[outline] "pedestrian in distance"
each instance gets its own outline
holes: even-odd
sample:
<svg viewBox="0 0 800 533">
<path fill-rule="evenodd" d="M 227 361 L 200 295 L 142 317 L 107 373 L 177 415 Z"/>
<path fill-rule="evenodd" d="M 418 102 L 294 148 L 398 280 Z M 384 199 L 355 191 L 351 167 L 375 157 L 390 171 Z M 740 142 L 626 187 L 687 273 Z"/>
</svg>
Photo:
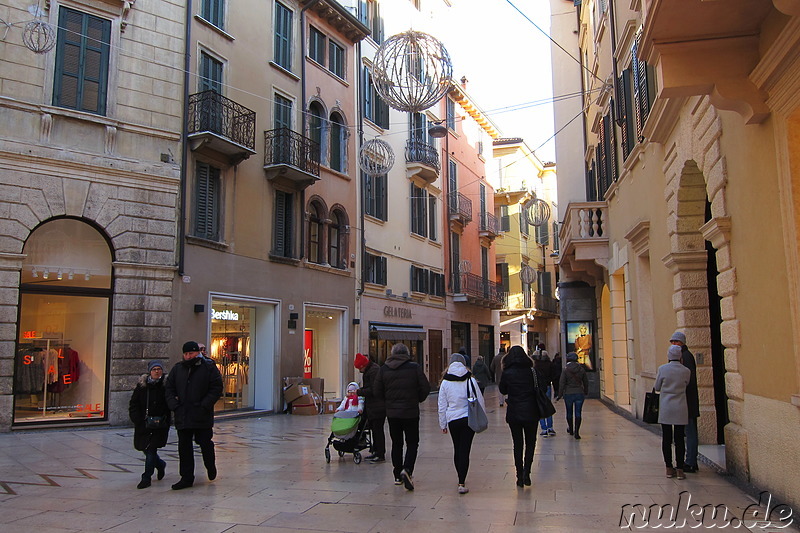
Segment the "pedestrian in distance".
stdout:
<svg viewBox="0 0 800 533">
<path fill-rule="evenodd" d="M 189 341 L 183 344 L 183 360 L 175 364 L 166 379 L 166 398 L 168 406 L 175 413 L 175 425 L 178 436 L 179 470 L 180 480 L 171 486 L 173 490 L 181 490 L 192 486 L 194 482 L 194 461 L 193 440 L 200 447 L 204 464 L 207 471 L 208 479 L 213 481 L 217 476 L 213 438 L 214 412 L 215 404 L 221 396 L 223 388 L 222 377 L 214 361 L 202 355 L 198 343 L 194 341 Z"/>
<path fill-rule="evenodd" d="M 165 475 L 166 462 L 158 456 L 158 449 L 166 446 L 171 419 L 171 414 L 166 401 L 163 369 L 163 365 L 160 361 L 155 360 L 148 362 L 148 372 L 140 377 L 129 401 L 129 416 L 134 425 L 134 448 L 145 453 L 145 468 L 137 489 L 143 489 L 151 486 L 152 475 L 157 471 L 157 479 L 162 480 Z"/>
<path fill-rule="evenodd" d="M 563 361 L 560 352 L 556 352 L 551 363 L 552 376 L 553 396 L 558 398 L 560 382 L 560 378 L 563 368 Z"/>
<path fill-rule="evenodd" d="M 419 430 L 420 412 L 419 405 L 429 396 L 431 386 L 422 369 L 417 363 L 412 361 L 407 346 L 399 343 L 393 346 L 390 355 L 380 369 L 374 383 L 376 397 L 384 400 L 392 445 L 391 455 L 395 485 L 403 485 L 409 491 L 414 491 L 413 474 L 419 446 Z"/>
<path fill-rule="evenodd" d="M 548 398 L 552 399 L 552 381 L 553 377 L 552 366 L 548 353 L 545 349 L 545 343 L 540 343 L 533 355 L 534 367 L 545 380 L 541 382 L 542 386 L 546 386 L 546 394 Z M 540 435 L 544 438 L 556 435 L 553 425 L 553 419 L 550 415 L 549 417 L 543 418 L 539 421 L 541 431 Z"/>
<path fill-rule="evenodd" d="M 372 437 L 371 441 L 372 445 L 371 454 L 364 458 L 372 463 L 379 463 L 385 461 L 386 444 L 384 428 L 386 417 L 385 403 L 382 398 L 378 398 L 375 394 L 374 383 L 380 369 L 380 366 L 365 355 L 358 353 L 355 358 L 354 366 L 363 374 L 362 385 L 357 394 L 364 398 L 364 412 Z"/>
<path fill-rule="evenodd" d="M 503 361 L 503 369 L 499 384 L 500 393 L 507 395 L 506 421 L 511 432 L 513 444 L 513 451 L 516 473 L 516 485 L 520 487 L 532 485 L 531 470 L 536 442 L 537 421 L 539 420 L 539 412 L 536 400 L 536 392 L 533 373 L 533 363 L 521 346 L 515 345 L 510 348 Z M 545 378 L 536 376 L 540 383 Z"/>
<path fill-rule="evenodd" d="M 685 431 L 686 435 L 686 455 L 684 463 L 684 472 L 695 473 L 698 471 L 698 419 L 700 415 L 699 406 L 699 396 L 697 378 L 697 368 L 695 358 L 693 354 L 686 345 L 686 337 L 683 332 L 675 331 L 670 339 L 670 344 L 680 346 L 682 351 L 681 358 L 681 363 L 690 370 L 691 374 L 689 383 L 687 387 L 686 392 L 688 411 L 688 420 Z"/>
<path fill-rule="evenodd" d="M 680 346 L 671 345 L 668 350 L 668 362 L 658 368 L 654 390 L 660 392 L 658 422 L 662 428 L 662 452 L 666 467 L 666 477 L 670 478 L 685 479 L 684 469 L 685 447 L 685 427 L 689 418 L 686 392 L 691 376 L 691 371 L 681 363 L 682 350 Z M 675 449 L 676 468 L 673 468 L 672 453 L 673 444 Z"/>
<path fill-rule="evenodd" d="M 451 354 L 450 363 L 439 388 L 438 405 L 439 424 L 444 434 L 450 433 L 454 450 L 454 463 L 458 478 L 458 485 L 457 490 L 459 494 L 465 494 L 469 492 L 465 482 L 469 468 L 471 447 L 475 433 L 468 423 L 468 398 L 475 396 L 485 412 L 485 403 L 477 381 L 466 367 L 462 354 Z"/>
<path fill-rule="evenodd" d="M 482 396 L 491 379 L 490 370 L 484 360 L 483 356 L 478 355 L 472 369 L 472 373 L 478 384 Z"/>
<path fill-rule="evenodd" d="M 503 369 L 503 360 L 506 355 L 506 351 L 502 345 L 497 353 L 491 362 L 490 367 L 494 381 L 499 384 Z M 500 394 L 499 404 L 502 408 L 504 405 L 505 397 L 501 392 Z"/>
<path fill-rule="evenodd" d="M 567 433 L 571 435 L 577 440 L 581 440 L 580 429 L 582 422 L 582 408 L 585 398 L 588 393 L 588 379 L 586 369 L 584 365 L 578 362 L 578 356 L 576 352 L 571 352 L 566 355 L 567 364 L 560 377 L 559 391 L 556 399 L 557 401 L 563 397 L 565 401 L 566 413 L 566 419 L 568 427 Z"/>
<path fill-rule="evenodd" d="M 467 349 L 464 345 L 459 349 L 458 353 L 462 355 L 464 357 L 467 368 L 471 368 L 472 365 L 471 356 L 468 354 Z"/>
</svg>

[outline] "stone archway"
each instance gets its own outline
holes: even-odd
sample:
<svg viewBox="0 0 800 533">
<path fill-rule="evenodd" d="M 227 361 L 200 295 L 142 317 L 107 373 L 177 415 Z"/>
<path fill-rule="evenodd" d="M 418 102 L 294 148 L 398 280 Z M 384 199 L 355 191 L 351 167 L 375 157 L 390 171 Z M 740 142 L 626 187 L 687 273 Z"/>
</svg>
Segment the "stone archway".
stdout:
<svg viewBox="0 0 800 533">
<path fill-rule="evenodd" d="M 685 332 L 688 344 L 694 352 L 710 353 L 711 341 L 706 267 L 708 258 L 704 241 L 710 241 L 715 250 L 718 274 L 716 280 L 721 310 L 720 340 L 724 346 L 725 384 L 730 422 L 725 427 L 726 459 L 729 469 L 748 476 L 747 435 L 742 425 L 743 401 L 742 378 L 738 371 L 738 350 L 741 343 L 740 330 L 733 303 L 737 291 L 736 274 L 730 251 L 730 221 L 725 194 L 727 168 L 720 141 L 722 125 L 719 115 L 706 96 L 687 103 L 673 137 L 664 168 L 666 183 L 665 195 L 668 207 L 668 228 L 671 252 L 663 260 L 674 273 L 673 305 L 677 319 L 677 328 Z M 710 442 L 716 426 L 713 395 L 707 393 L 713 382 L 710 359 L 698 365 L 698 381 L 701 403 L 700 442 Z M 705 212 L 706 198 L 710 203 L 711 219 L 706 221 Z"/>
</svg>

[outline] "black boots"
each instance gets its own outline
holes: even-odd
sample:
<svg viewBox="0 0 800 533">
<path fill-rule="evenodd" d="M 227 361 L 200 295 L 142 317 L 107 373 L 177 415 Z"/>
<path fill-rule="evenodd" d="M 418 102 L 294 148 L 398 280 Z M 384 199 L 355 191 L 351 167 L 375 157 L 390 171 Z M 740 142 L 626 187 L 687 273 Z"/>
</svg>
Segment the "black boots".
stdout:
<svg viewBox="0 0 800 533">
<path fill-rule="evenodd" d="M 151 477 L 147 475 L 143 474 L 141 480 L 137 486 L 137 489 L 143 489 L 147 488 L 151 486 Z"/>
<path fill-rule="evenodd" d="M 573 435 L 573 422 L 572 418 L 567 418 L 567 422 L 568 426 L 567 433 L 571 435 Z"/>
<path fill-rule="evenodd" d="M 582 420 L 582 418 L 580 417 L 576 417 L 575 419 L 575 423 L 574 438 L 577 440 L 581 439 L 579 432 Z"/>
<path fill-rule="evenodd" d="M 516 473 L 516 486 L 519 487 L 523 487 L 524 485 L 524 473 L 522 469 L 517 468 Z"/>
</svg>

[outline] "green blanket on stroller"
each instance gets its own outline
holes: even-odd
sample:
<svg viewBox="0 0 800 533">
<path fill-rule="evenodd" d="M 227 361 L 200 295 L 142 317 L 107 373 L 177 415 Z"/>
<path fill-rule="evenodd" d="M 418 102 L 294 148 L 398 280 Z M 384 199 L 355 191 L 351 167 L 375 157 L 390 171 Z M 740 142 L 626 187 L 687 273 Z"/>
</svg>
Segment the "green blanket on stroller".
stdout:
<svg viewBox="0 0 800 533">
<path fill-rule="evenodd" d="M 331 423 L 331 432 L 338 437 L 345 437 L 354 432 L 357 428 L 361 418 L 357 412 L 341 411 L 336 413 L 335 413 Z"/>
</svg>

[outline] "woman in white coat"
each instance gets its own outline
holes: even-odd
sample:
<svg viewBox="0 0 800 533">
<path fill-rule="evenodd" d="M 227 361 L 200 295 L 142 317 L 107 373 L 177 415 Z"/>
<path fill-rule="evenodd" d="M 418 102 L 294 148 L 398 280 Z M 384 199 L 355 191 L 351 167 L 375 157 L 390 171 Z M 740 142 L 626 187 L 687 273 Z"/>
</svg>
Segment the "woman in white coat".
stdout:
<svg viewBox="0 0 800 533">
<path fill-rule="evenodd" d="M 660 366 L 657 373 L 655 385 L 655 390 L 660 392 L 658 422 L 662 427 L 662 450 L 666 468 L 666 477 L 670 478 L 685 479 L 684 471 L 685 443 L 685 427 L 688 422 L 688 407 L 686 393 L 686 389 L 691 376 L 691 371 L 681 363 L 682 350 L 680 346 L 670 346 L 668 353 L 668 363 Z M 676 468 L 673 468 L 672 453 L 673 443 L 675 448 Z"/>
<path fill-rule="evenodd" d="M 469 459 L 472 443 L 475 433 L 468 425 L 468 396 L 472 394 L 476 396 L 481 406 L 485 410 L 484 398 L 481 393 L 477 382 L 466 367 L 463 355 L 457 353 L 451 355 L 449 367 L 443 378 L 439 391 L 438 402 L 439 423 L 443 433 L 450 433 L 454 449 L 454 463 L 458 477 L 458 494 L 465 494 L 469 492 L 465 485 L 465 481 L 469 467 Z"/>
</svg>

